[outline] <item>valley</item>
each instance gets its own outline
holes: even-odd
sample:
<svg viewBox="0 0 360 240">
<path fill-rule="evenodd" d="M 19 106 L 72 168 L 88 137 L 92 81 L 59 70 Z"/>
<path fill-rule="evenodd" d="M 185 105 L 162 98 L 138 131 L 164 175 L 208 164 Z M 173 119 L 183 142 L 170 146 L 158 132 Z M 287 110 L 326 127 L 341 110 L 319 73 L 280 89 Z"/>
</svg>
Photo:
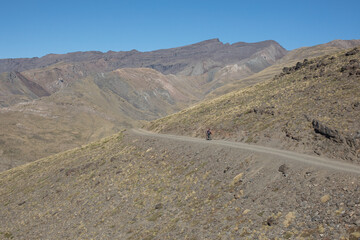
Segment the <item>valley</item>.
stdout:
<svg viewBox="0 0 360 240">
<path fill-rule="evenodd" d="M 37 59 L 14 59 L 0 60 L 0 115 L 2 132 L 0 138 L 0 171 L 59 152 L 76 147 L 115 133 L 120 129 L 141 126 L 143 122 L 153 120 L 181 110 L 203 99 L 207 93 L 231 81 L 237 76 L 242 77 L 248 76 L 272 64 L 287 52 L 273 40 L 256 43 L 245 43 L 241 42 L 230 45 L 222 43 L 216 38 L 187 46 L 142 53 L 137 51 L 123 52 L 79 52 L 62 55 L 51 54 Z M 233 71 L 225 71 L 220 77 L 215 74 L 223 68 L 227 68 L 227 64 L 235 64 L 239 66 Z"/>
<path fill-rule="evenodd" d="M 0 59 L 0 239 L 275 239 L 332 239 L 355 240 L 360 237 L 360 94 L 360 40 L 337 40 L 324 44 L 287 51 L 275 41 L 226 44 L 216 38 L 186 46 L 149 52 L 79 52 L 64 54 L 49 54 L 39 59 Z M 213 141 L 204 140 L 207 127 L 213 131 Z"/>
</svg>

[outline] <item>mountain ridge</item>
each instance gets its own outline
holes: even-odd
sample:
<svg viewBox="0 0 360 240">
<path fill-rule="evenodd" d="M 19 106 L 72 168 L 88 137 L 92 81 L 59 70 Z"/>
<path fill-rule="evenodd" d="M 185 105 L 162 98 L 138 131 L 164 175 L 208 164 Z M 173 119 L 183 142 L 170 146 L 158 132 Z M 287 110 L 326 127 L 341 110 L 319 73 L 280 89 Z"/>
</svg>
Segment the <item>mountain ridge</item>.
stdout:
<svg viewBox="0 0 360 240">
<path fill-rule="evenodd" d="M 270 45 L 276 45 L 279 49 L 280 53 L 279 57 L 286 52 L 277 42 L 270 40 L 257 43 L 246 43 L 242 42 L 231 44 L 224 44 L 218 39 L 210 39 L 201 42 L 184 46 L 166 49 L 162 49 L 148 52 L 140 52 L 136 50 L 113 52 L 115 51 L 102 52 L 96 51 L 74 52 L 63 54 L 48 54 L 42 57 L 28 58 L 0 59 L 0 72 L 23 71 L 48 66 L 62 61 L 65 62 L 69 62 L 98 61 L 102 59 L 109 62 L 108 69 L 109 71 L 124 67 L 149 67 L 157 70 L 165 74 L 175 74 L 179 72 L 179 69 L 183 70 L 187 66 L 181 59 L 189 57 L 195 58 L 195 60 L 205 60 L 209 57 L 215 61 L 223 61 L 221 54 L 215 54 L 221 57 L 216 57 L 207 54 L 209 51 L 215 53 L 224 51 L 224 48 L 229 54 L 229 50 L 233 51 L 240 47 L 245 48 L 248 47 L 247 54 L 254 53 L 254 48 L 263 47 Z M 169 61 L 179 61 L 177 66 L 173 67 L 169 70 L 167 67 Z M 232 56 L 231 61 L 238 61 L 240 57 Z M 228 64 L 229 60 L 228 60 L 223 63 Z M 241 49 L 243 53 L 245 49 Z M 152 62 L 158 62 L 155 64 Z"/>
<path fill-rule="evenodd" d="M 116 132 L 122 127 L 129 127 L 138 126 L 144 122 L 153 120 L 181 110 L 196 103 L 208 96 L 222 86 L 228 86 L 233 83 L 228 89 L 235 90 L 239 87 L 234 85 L 251 76 L 259 76 L 255 72 L 277 61 L 275 56 L 278 49 L 271 40 L 258 43 L 249 44 L 253 46 L 264 45 L 271 47 L 261 48 L 249 57 L 234 64 L 227 65 L 223 67 L 214 60 L 191 62 L 186 71 L 175 74 L 164 74 L 153 68 L 119 68 L 109 71 L 115 64 L 111 65 L 111 58 L 87 62 L 69 63 L 61 62 L 42 68 L 38 68 L 20 72 L 0 73 L 0 115 L 3 131 L 0 140 L 0 171 L 30 161 L 92 141 Z M 230 44 L 223 44 L 217 38 L 199 44 L 206 48 L 214 45 L 215 53 L 218 46 L 225 46 L 221 51 L 231 48 Z M 314 48 L 306 48 L 299 56 L 311 56 Z M 247 55 L 252 53 L 248 43 L 239 42 L 232 45 L 244 46 L 248 51 Z M 99 52 L 91 52 L 94 60 Z M 180 49 L 174 48 L 169 54 L 173 54 Z M 137 51 L 131 51 L 128 56 L 137 54 Z M 48 58 L 57 57 L 49 54 Z M 316 54 L 324 52 L 316 50 Z M 262 78 L 256 79 L 259 83 Z M 290 56 L 290 61 L 295 60 Z M 331 47 L 332 51 L 337 48 Z"/>
</svg>

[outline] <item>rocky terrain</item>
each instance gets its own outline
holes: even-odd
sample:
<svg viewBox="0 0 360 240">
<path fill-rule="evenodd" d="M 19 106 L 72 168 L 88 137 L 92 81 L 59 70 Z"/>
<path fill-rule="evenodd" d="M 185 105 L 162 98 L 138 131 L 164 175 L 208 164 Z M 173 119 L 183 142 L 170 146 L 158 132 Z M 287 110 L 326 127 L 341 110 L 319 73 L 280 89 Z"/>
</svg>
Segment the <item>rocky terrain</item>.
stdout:
<svg viewBox="0 0 360 240">
<path fill-rule="evenodd" d="M 360 94 L 360 52 L 358 47 L 332 55 L 328 55 L 314 59 L 306 59 L 292 67 L 283 67 L 283 72 L 272 79 L 248 88 L 237 91 L 209 101 L 205 101 L 195 106 L 151 123 L 148 128 L 155 131 L 166 133 L 173 133 L 181 135 L 203 136 L 206 128 L 209 127 L 213 129 L 215 138 L 222 138 L 294 150 L 310 154 L 322 155 L 338 159 L 360 163 Z"/>
<path fill-rule="evenodd" d="M 247 43 L 223 44 L 217 38 L 188 46 L 143 53 L 135 51 L 127 52 L 110 52 L 106 53 L 94 52 L 72 53 L 61 55 L 51 54 L 41 58 L 0 60 L 0 71 L 9 71 L 0 73 L 0 119 L 2 131 L 0 135 L 0 171 L 96 140 L 115 133 L 122 127 L 138 126 L 142 122 L 156 119 L 178 111 L 201 100 L 209 91 L 227 83 L 227 76 L 245 77 L 270 65 L 287 52 L 280 45 L 273 41 L 268 41 L 257 43 Z M 227 64 L 236 64 L 237 67 L 225 71 Z M 220 77 L 214 75 L 218 71 L 222 73 Z"/>
<path fill-rule="evenodd" d="M 220 96 L 233 91 L 241 89 L 245 87 L 251 86 L 264 81 L 272 79 L 276 75 L 281 74 L 283 67 L 290 67 L 294 65 L 298 62 L 301 62 L 305 59 L 334 54 L 340 51 L 360 46 L 360 40 L 335 40 L 328 43 L 318 45 L 309 47 L 303 47 L 289 51 L 287 53 L 285 56 L 278 60 L 272 65 L 257 73 L 247 76 L 240 77 L 240 76 L 233 76 L 234 81 L 228 81 L 229 83 L 219 87 L 215 89 L 209 94 L 207 96 L 208 99 Z M 232 78 L 231 73 L 226 76 L 227 79 Z"/>
<path fill-rule="evenodd" d="M 291 160 L 290 155 L 251 151 L 224 144 L 220 145 L 215 141 L 209 141 L 176 137 L 166 137 L 125 131 L 97 142 L 0 173 L 0 238 L 7 239 L 352 239 L 358 239 L 360 232 L 360 215 L 359 166 L 354 166 L 352 171 L 339 169 Z M 299 159 L 308 157 L 299 155 Z"/>
<path fill-rule="evenodd" d="M 354 45 L 358 41 L 336 41 L 326 44 L 287 52 L 274 41 L 266 41 L 258 43 L 247 43 L 223 44 L 217 38 L 187 46 L 144 53 L 136 52 L 116 52 L 100 53 L 96 52 L 72 53 L 61 55 L 50 55 L 37 59 L 22 59 L 0 60 L 2 70 L 13 71 L 0 73 L 0 123 L 3 130 L 0 134 L 0 171 L 96 140 L 102 137 L 111 135 L 123 127 L 139 126 L 145 121 L 150 121 L 174 113 L 206 98 L 210 99 L 228 92 L 264 81 L 279 73 L 283 67 L 302 57 L 323 54 Z M 175 67 L 184 64 L 184 68 Z"/>
<path fill-rule="evenodd" d="M 360 50 L 355 48 L 333 54 L 334 49 L 351 47 L 357 41 L 335 41 L 325 46 L 295 50 L 284 63 L 271 57 L 283 51 L 274 42 L 223 44 L 215 39 L 185 47 L 146 53 L 137 52 L 103 53 L 93 52 L 52 55 L 37 59 L 0 60 L 3 69 L 13 69 L 0 75 L 0 239 L 259 239 L 332 239 L 355 240 L 360 239 L 360 80 Z M 220 87 L 242 78 L 247 82 L 229 86 L 236 91 L 198 104 L 186 109 Z M 143 125 L 154 131 L 177 135 L 165 135 L 129 129 Z M 203 134 L 208 127 L 212 128 L 214 141 L 206 141 Z M 225 66 L 218 66 L 230 48 L 234 56 L 230 54 Z M 195 52 L 199 55 L 184 66 L 185 59 Z M 321 53 L 328 54 L 314 59 L 308 57 Z M 276 63 L 263 72 L 259 70 Z M 240 61 L 235 54 L 246 59 Z M 192 138 L 179 135 L 197 136 Z"/>
</svg>

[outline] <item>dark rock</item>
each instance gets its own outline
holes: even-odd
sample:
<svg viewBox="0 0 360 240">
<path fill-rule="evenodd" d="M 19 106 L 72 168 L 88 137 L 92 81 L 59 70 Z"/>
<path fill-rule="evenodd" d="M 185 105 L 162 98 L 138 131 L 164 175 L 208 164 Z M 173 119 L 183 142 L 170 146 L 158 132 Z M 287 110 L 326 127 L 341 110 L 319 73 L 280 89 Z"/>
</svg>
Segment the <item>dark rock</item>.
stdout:
<svg viewBox="0 0 360 240">
<path fill-rule="evenodd" d="M 313 118 L 312 125 L 316 133 L 318 133 L 328 138 L 340 140 L 340 136 L 337 130 L 334 130 L 319 122 L 318 120 L 314 119 Z"/>
<path fill-rule="evenodd" d="M 360 102 L 356 102 L 352 104 L 352 107 L 355 109 L 360 107 Z"/>
<path fill-rule="evenodd" d="M 357 132 L 354 138 L 356 139 L 360 139 L 360 131 L 357 131 Z"/>
<path fill-rule="evenodd" d="M 163 204 L 161 203 L 159 203 L 155 205 L 155 209 L 162 209 L 163 208 Z"/>
<path fill-rule="evenodd" d="M 351 64 L 353 64 L 358 63 L 358 59 L 352 59 L 348 62 Z"/>
<path fill-rule="evenodd" d="M 291 69 L 289 67 L 285 67 L 282 69 L 283 73 L 288 74 L 292 73 L 291 72 Z"/>
<path fill-rule="evenodd" d="M 289 169 L 289 167 L 285 164 L 284 164 L 280 166 L 278 170 L 278 171 L 282 173 L 284 177 L 285 176 L 286 177 L 288 173 Z"/>
<path fill-rule="evenodd" d="M 300 69 L 303 65 L 301 62 L 297 62 L 295 66 L 295 70 L 296 70 Z"/>
<path fill-rule="evenodd" d="M 346 56 L 351 56 L 357 54 L 359 52 L 358 48 L 355 48 L 351 50 L 344 55 Z"/>
<path fill-rule="evenodd" d="M 340 72 L 343 72 L 347 70 L 347 66 L 344 66 L 340 68 Z"/>
<path fill-rule="evenodd" d="M 268 218 L 266 221 L 266 225 L 271 226 L 276 225 L 276 220 L 272 217 Z"/>
<path fill-rule="evenodd" d="M 287 137 L 293 140 L 299 141 L 302 139 L 298 136 L 294 136 L 289 130 L 285 128 L 284 130 L 286 137 Z"/>
</svg>

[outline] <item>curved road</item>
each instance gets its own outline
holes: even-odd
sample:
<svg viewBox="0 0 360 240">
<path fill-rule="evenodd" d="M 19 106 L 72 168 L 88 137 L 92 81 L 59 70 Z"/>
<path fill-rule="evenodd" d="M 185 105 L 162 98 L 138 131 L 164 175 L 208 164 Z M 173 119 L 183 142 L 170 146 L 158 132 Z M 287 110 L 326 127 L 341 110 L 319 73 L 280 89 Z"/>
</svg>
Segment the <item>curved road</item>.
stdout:
<svg viewBox="0 0 360 240">
<path fill-rule="evenodd" d="M 291 160 L 299 162 L 328 168 L 343 172 L 359 174 L 360 176 L 360 165 L 356 165 L 344 162 L 331 160 L 332 159 L 323 158 L 302 154 L 289 151 L 266 147 L 238 142 L 234 142 L 219 140 L 206 141 L 205 139 L 202 139 L 184 136 L 172 135 L 166 134 L 162 134 L 151 132 L 141 129 L 132 129 L 132 132 L 138 135 L 150 136 L 169 139 L 180 141 L 201 143 L 217 145 L 235 148 L 241 149 L 264 154 L 269 154 L 282 157 Z"/>
</svg>

